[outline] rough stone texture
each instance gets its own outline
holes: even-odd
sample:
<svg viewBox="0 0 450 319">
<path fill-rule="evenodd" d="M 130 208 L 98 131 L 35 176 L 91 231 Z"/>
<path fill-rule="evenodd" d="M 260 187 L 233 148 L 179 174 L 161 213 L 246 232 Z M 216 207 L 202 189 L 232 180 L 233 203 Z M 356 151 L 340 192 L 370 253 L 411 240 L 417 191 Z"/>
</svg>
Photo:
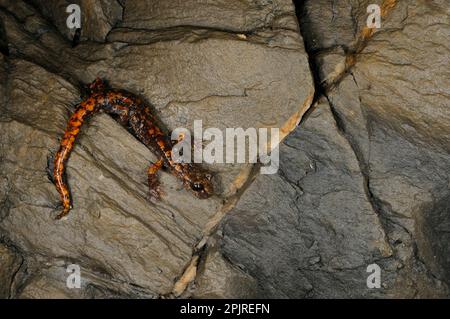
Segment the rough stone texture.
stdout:
<svg viewBox="0 0 450 319">
<path fill-rule="evenodd" d="M 273 297 L 395 297 L 440 298 L 449 296 L 449 186 L 450 159 L 449 154 L 449 87 L 448 61 L 450 47 L 445 39 L 450 31 L 448 24 L 448 3 L 441 1 L 426 4 L 422 1 L 400 1 L 382 21 L 382 28 L 364 43 L 353 67 L 345 72 L 345 63 L 355 44 L 360 43 L 363 18 L 359 16 L 366 8 L 365 1 L 324 1 L 298 2 L 298 15 L 318 84 L 325 83 L 329 79 L 339 79 L 335 86 L 323 88 L 324 97 L 314 108 L 302 125 L 285 142 L 281 149 L 281 169 L 277 176 L 258 176 L 223 223 L 225 256 L 258 280 L 262 295 Z M 366 266 L 376 262 L 382 269 L 383 289 L 368 290 L 365 284 Z"/>
<path fill-rule="evenodd" d="M 304 33 L 306 46 L 310 52 L 317 53 L 324 50 L 328 50 L 339 47 L 349 50 L 356 39 L 359 31 L 364 27 L 367 18 L 366 9 L 369 4 L 381 4 L 382 0 L 342 0 L 338 1 L 326 0 L 320 0 L 312 1 L 306 0 L 304 1 L 295 1 L 297 4 L 297 10 L 301 12 L 301 21 L 302 27 L 306 28 Z"/>
<path fill-rule="evenodd" d="M 25 280 L 22 288 L 17 290 L 20 292 L 12 297 L 23 299 L 39 299 L 43 298 L 56 299 L 88 298 L 92 299 L 105 298 L 154 298 L 155 296 L 148 293 L 146 289 L 136 286 L 125 285 L 121 282 L 104 274 L 98 272 L 92 272 L 86 269 L 81 269 L 81 288 L 67 286 L 67 279 L 70 274 L 66 268 L 71 264 L 61 260 L 53 260 L 52 262 L 41 260 L 31 270 L 33 275 Z"/>
<path fill-rule="evenodd" d="M 345 138 L 340 135 L 328 104 L 324 102 L 318 105 L 305 123 L 288 137 L 280 149 L 281 166 L 278 174 L 258 176 L 225 220 L 223 228 L 224 238 L 224 254 L 234 263 L 243 264 L 248 272 L 257 278 L 262 287 L 261 292 L 265 297 L 280 298 L 367 296 L 370 292 L 365 285 L 365 272 L 367 265 L 393 254 L 379 220 L 364 190 L 364 179 L 353 151 Z"/>
<path fill-rule="evenodd" d="M 133 283 L 161 293 L 169 293 L 173 280 L 190 257 L 190 248 L 198 239 L 202 226 L 216 208 L 217 200 L 202 201 L 199 207 L 198 200 L 186 192 L 176 190 L 177 183 L 172 176 L 164 175 L 163 180 L 168 179 L 173 189 L 165 189 L 168 194 L 163 202 L 153 205 L 148 202 L 145 171 L 153 157 L 149 151 L 109 117 L 105 115 L 95 118 L 85 131 L 69 162 L 68 169 L 68 180 L 73 194 L 74 208 L 70 216 L 70 221 L 58 223 L 52 220 L 59 199 L 53 184 L 49 181 L 46 170 L 48 158 L 57 147 L 59 137 L 68 118 L 64 99 L 76 100 L 73 88 L 67 88 L 68 84 L 38 67 L 21 61 L 12 64 L 13 72 L 8 76 L 12 89 L 1 124 L 2 133 L 1 142 L 3 155 L 1 171 L 8 181 L 8 208 L 3 211 L 2 230 L 10 238 L 26 250 L 55 257 L 64 256 L 86 262 L 81 266 L 99 268 L 121 280 Z"/>
<path fill-rule="evenodd" d="M 0 299 L 8 298 L 13 290 L 14 280 L 17 273 L 21 265 L 22 261 L 21 257 L 13 250 L 5 244 L 0 244 Z"/>
<path fill-rule="evenodd" d="M 55 25 L 59 32 L 65 36 L 70 41 L 72 41 L 76 30 L 67 28 L 67 18 L 73 12 L 67 13 L 67 7 L 71 4 L 76 4 L 80 6 L 81 14 L 81 27 L 82 31 L 80 35 L 80 40 L 91 40 L 100 42 L 104 42 L 107 35 L 115 25 L 119 23 L 122 17 L 123 9 L 119 1 L 112 0 L 54 0 L 46 1 L 32 0 L 31 2 L 41 11 L 43 15 L 51 21 Z"/>
<path fill-rule="evenodd" d="M 449 32 L 447 1 L 343 0 L 315 0 L 295 1 L 296 9 L 289 0 L 199 1 L 115 1 L 105 7 L 106 1 L 81 1 L 82 7 L 91 9 L 84 17 L 81 43 L 72 49 L 72 35 L 65 25 L 65 1 L 0 1 L 0 47 L 3 54 L 0 59 L 0 278 L 1 297 L 26 298 L 151 298 L 163 295 L 200 298 L 264 297 L 283 298 L 446 298 L 450 297 L 450 191 Z M 141 94 L 154 108 L 169 130 L 179 126 L 191 128 L 193 120 L 202 118 L 204 127 L 281 127 L 280 170 L 276 175 L 261 175 L 250 165 L 209 165 L 215 176 L 217 196 L 201 202 L 181 188 L 173 176 L 163 172 L 161 178 L 166 197 L 156 204 L 148 202 L 145 169 L 155 156 L 107 115 L 96 116 L 84 130 L 70 159 L 67 172 L 75 207 L 66 221 L 54 222 L 59 199 L 47 173 L 48 160 L 56 149 L 70 111 L 79 100 L 79 83 L 90 82 L 96 75 L 108 79 L 113 86 Z M 371 34 L 365 28 L 367 4 L 394 5 L 383 13 L 382 28 Z M 68 289 L 66 267 L 74 262 L 82 268 L 82 289 Z M 382 269 L 382 289 L 367 289 L 367 265 L 377 263 Z M 310 105 L 315 91 L 315 103 L 297 129 L 296 125 Z"/>
</svg>

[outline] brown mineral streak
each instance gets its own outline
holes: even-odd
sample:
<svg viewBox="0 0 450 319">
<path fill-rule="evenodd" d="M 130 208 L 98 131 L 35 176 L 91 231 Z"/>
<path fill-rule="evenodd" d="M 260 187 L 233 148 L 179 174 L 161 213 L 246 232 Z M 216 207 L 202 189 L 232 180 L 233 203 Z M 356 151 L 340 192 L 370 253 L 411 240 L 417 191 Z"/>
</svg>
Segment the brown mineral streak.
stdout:
<svg viewBox="0 0 450 319">
<path fill-rule="evenodd" d="M 82 101 L 70 118 L 54 162 L 54 178 L 56 187 L 61 197 L 63 210 L 55 219 L 60 219 L 68 214 L 71 208 L 71 200 L 68 187 L 64 181 L 64 174 L 65 164 L 73 147 L 81 126 L 89 116 L 101 111 L 117 116 L 120 123 L 128 128 L 140 141 L 157 154 L 160 159 L 147 170 L 151 198 L 159 199 L 161 194 L 157 177 L 158 170 L 164 165 L 168 167 L 175 176 L 181 179 L 185 188 L 190 190 L 198 197 L 202 199 L 210 197 L 213 193 L 213 187 L 211 181 L 212 175 L 195 165 L 187 163 L 175 163 L 172 158 L 172 144 L 170 140 L 157 125 L 149 106 L 142 103 L 140 99 L 125 91 L 109 90 L 101 79 L 97 79 L 89 85 L 90 93 L 88 98 Z"/>
</svg>

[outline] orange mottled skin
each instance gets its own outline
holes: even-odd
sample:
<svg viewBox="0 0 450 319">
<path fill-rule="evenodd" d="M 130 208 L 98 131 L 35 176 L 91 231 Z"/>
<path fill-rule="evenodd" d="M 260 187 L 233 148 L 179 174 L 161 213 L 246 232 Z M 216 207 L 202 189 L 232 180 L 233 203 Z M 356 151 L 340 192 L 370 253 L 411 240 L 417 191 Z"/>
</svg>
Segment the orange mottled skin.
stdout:
<svg viewBox="0 0 450 319">
<path fill-rule="evenodd" d="M 211 181 L 211 175 L 196 165 L 185 163 L 175 163 L 172 158 L 172 143 L 168 136 L 160 129 L 150 107 L 142 102 L 142 100 L 132 94 L 122 90 L 108 89 L 102 79 L 97 79 L 88 86 L 89 94 L 79 105 L 70 118 L 59 148 L 54 161 L 54 179 L 56 187 L 61 196 L 63 211 L 55 218 L 59 219 L 68 214 L 72 206 L 69 190 L 64 180 L 64 173 L 65 165 L 81 127 L 88 117 L 100 111 L 110 114 L 160 158 L 157 162 L 150 166 L 147 172 L 151 197 L 158 199 L 161 195 L 157 173 L 160 168 L 164 166 L 169 168 L 174 175 L 181 179 L 185 188 L 191 190 L 198 198 L 207 198 L 213 194 L 213 187 Z"/>
</svg>

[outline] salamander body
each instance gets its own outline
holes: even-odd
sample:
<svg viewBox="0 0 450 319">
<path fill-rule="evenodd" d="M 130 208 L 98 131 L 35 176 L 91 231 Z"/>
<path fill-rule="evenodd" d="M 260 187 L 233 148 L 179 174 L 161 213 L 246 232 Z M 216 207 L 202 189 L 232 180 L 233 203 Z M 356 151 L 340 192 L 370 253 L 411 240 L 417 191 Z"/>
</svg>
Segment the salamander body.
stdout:
<svg viewBox="0 0 450 319">
<path fill-rule="evenodd" d="M 212 175 L 196 165 L 188 163 L 177 163 L 172 158 L 172 142 L 159 126 L 159 122 L 153 113 L 149 105 L 145 104 L 140 98 L 124 90 L 109 89 L 101 79 L 97 79 L 88 86 L 88 94 L 79 105 L 70 118 L 58 151 L 55 156 L 53 174 L 56 187 L 61 196 L 63 211 L 55 218 L 59 219 L 68 214 L 72 206 L 69 190 L 64 178 L 65 165 L 75 142 L 77 136 L 83 123 L 91 116 L 99 111 L 103 111 L 113 116 L 118 122 L 124 126 L 137 138 L 158 156 L 159 160 L 147 169 L 150 197 L 158 199 L 161 197 L 160 185 L 156 174 L 160 168 L 167 167 L 177 177 L 182 181 L 185 188 L 191 191 L 198 197 L 202 199 L 210 197 L 213 193 L 213 186 L 211 181 Z"/>
</svg>

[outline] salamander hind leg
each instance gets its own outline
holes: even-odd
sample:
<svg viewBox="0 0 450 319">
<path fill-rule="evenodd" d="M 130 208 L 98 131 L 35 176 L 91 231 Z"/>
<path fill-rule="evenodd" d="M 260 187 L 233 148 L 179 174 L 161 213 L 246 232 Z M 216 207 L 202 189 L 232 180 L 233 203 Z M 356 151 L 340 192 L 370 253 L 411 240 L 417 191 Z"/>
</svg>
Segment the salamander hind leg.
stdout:
<svg viewBox="0 0 450 319">
<path fill-rule="evenodd" d="M 162 192 L 160 189 L 160 183 L 158 179 L 157 173 L 163 166 L 164 162 L 162 158 L 150 166 L 149 167 L 147 171 L 148 177 L 148 182 L 150 197 L 151 199 L 155 199 L 159 200 L 161 198 Z"/>
</svg>

